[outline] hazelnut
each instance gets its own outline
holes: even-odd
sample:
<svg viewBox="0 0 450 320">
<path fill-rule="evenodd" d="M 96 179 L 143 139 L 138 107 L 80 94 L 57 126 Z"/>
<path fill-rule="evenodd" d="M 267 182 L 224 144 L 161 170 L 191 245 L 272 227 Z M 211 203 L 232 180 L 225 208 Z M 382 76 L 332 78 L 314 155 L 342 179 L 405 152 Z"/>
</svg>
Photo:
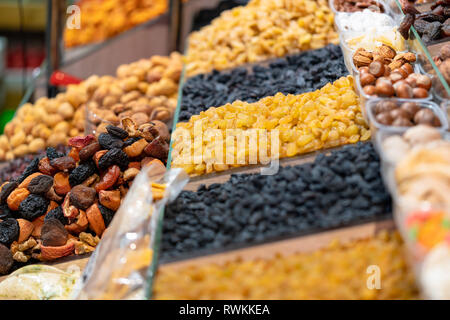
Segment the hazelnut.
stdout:
<svg viewBox="0 0 450 320">
<path fill-rule="evenodd" d="M 384 125 L 389 125 L 391 124 L 393 120 L 389 112 L 382 112 L 375 117 L 376 121 Z"/>
<path fill-rule="evenodd" d="M 435 117 L 436 117 L 433 111 L 427 108 L 423 108 L 417 112 L 414 117 L 414 122 L 417 124 L 421 124 L 433 126 L 433 125 L 435 122 Z"/>
<path fill-rule="evenodd" d="M 390 81 L 378 81 L 378 80 L 382 79 L 380 77 L 377 81 L 376 85 L 375 90 L 376 88 L 376 93 L 377 95 L 389 97 L 394 95 L 395 92 L 393 87 Z"/>
<path fill-rule="evenodd" d="M 392 122 L 393 127 L 394 126 L 405 127 L 408 127 L 413 126 L 412 122 L 409 120 L 405 118 L 401 117 L 397 118 Z"/>
<path fill-rule="evenodd" d="M 366 66 L 362 67 L 361 67 L 358 69 L 361 75 L 365 73 L 368 73 L 369 72 L 369 68 Z"/>
<path fill-rule="evenodd" d="M 363 87 L 367 85 L 373 84 L 375 82 L 375 78 L 372 74 L 368 73 L 365 73 L 360 75 L 360 80 L 361 84 Z"/>
<path fill-rule="evenodd" d="M 400 118 L 400 117 L 402 118 L 411 119 L 411 118 L 408 112 L 400 108 L 398 108 L 391 111 L 390 114 L 393 119 Z"/>
<path fill-rule="evenodd" d="M 429 77 L 425 75 L 419 75 L 421 74 L 417 75 L 416 87 L 422 88 L 426 90 L 428 90 L 431 88 L 432 82 L 431 84 L 431 80 Z"/>
<path fill-rule="evenodd" d="M 405 111 L 409 114 L 408 118 L 412 119 L 418 111 L 420 108 L 416 103 L 412 102 L 404 102 L 400 107 L 401 109 Z"/>
<path fill-rule="evenodd" d="M 409 73 L 403 69 L 401 68 L 397 68 L 393 71 L 400 73 L 404 79 L 405 78 L 408 77 Z"/>
<path fill-rule="evenodd" d="M 385 66 L 385 71 L 383 76 L 385 77 L 389 77 L 390 73 L 391 75 L 391 70 L 389 66 Z"/>
<path fill-rule="evenodd" d="M 370 63 L 368 69 L 369 67 L 369 73 L 376 77 L 380 77 L 384 75 L 385 69 L 384 64 L 378 61 L 373 61 L 375 62 Z"/>
<path fill-rule="evenodd" d="M 418 87 L 417 87 L 413 89 L 413 94 L 414 98 L 416 98 L 420 99 L 428 97 L 428 91 L 426 89 Z"/>
<path fill-rule="evenodd" d="M 395 102 L 387 100 L 388 101 L 380 101 L 376 106 L 376 110 L 375 108 L 376 113 L 388 112 L 397 108 L 397 106 Z"/>
<path fill-rule="evenodd" d="M 413 73 L 414 71 L 413 67 L 408 63 L 403 64 L 400 68 L 400 69 L 405 71 L 408 75 Z"/>
<path fill-rule="evenodd" d="M 412 98 L 413 96 L 413 92 L 411 86 L 410 86 L 406 83 L 401 82 L 397 82 L 395 88 L 395 92 L 397 97 L 402 98 Z"/>
<path fill-rule="evenodd" d="M 376 90 L 375 86 L 371 85 L 368 85 L 363 88 L 363 92 L 367 95 L 372 96 L 370 95 L 374 95 L 376 94 Z"/>
<path fill-rule="evenodd" d="M 398 81 L 403 79 L 403 75 L 400 73 L 396 71 L 395 71 L 390 74 L 389 78 L 392 82 L 393 83 L 397 82 Z"/>
<path fill-rule="evenodd" d="M 410 86 L 414 88 L 415 87 L 417 86 L 418 74 L 414 73 L 413 73 L 409 75 L 405 80 Z"/>
</svg>

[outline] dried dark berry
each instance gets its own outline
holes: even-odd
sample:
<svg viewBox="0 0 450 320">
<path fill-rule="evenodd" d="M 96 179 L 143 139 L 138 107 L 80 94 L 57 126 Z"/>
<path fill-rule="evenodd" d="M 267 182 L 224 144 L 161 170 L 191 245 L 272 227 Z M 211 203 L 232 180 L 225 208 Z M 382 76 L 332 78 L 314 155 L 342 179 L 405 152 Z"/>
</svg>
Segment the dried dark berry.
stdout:
<svg viewBox="0 0 450 320">
<path fill-rule="evenodd" d="M 398 29 L 399 33 L 402 35 L 405 40 L 408 40 L 409 38 L 409 32 L 410 28 L 413 24 L 415 19 L 414 15 L 407 13 L 403 19 Z"/>
<path fill-rule="evenodd" d="M 49 219 L 56 219 L 60 221 L 63 225 L 67 225 L 69 222 L 67 218 L 67 217 L 64 216 L 63 211 L 61 206 L 58 206 L 58 207 L 50 211 L 45 215 L 44 222 L 48 220 Z"/>
<path fill-rule="evenodd" d="M 60 152 L 59 152 L 54 148 L 52 147 L 48 147 L 46 151 L 46 154 L 48 158 L 50 161 L 57 158 L 65 156 L 64 155 L 64 154 Z"/>
<path fill-rule="evenodd" d="M 43 246 L 61 246 L 66 244 L 68 237 L 68 233 L 64 226 L 58 219 L 51 218 L 45 220 L 41 230 L 41 238 Z"/>
<path fill-rule="evenodd" d="M 63 156 L 65 157 L 61 157 L 51 160 L 50 161 L 51 166 L 55 168 L 60 171 L 64 171 L 67 172 L 75 168 L 76 167 L 76 163 L 74 159 L 72 157 L 68 156 Z"/>
<path fill-rule="evenodd" d="M 79 155 L 80 160 L 82 161 L 86 161 L 92 158 L 96 152 L 100 150 L 100 144 L 97 142 L 93 142 L 80 150 Z"/>
<path fill-rule="evenodd" d="M 19 211 L 22 217 L 27 220 L 31 221 L 45 214 L 47 210 L 49 204 L 49 200 L 39 195 L 35 194 L 31 194 L 20 203 L 19 207 Z"/>
<path fill-rule="evenodd" d="M 129 135 L 127 131 L 119 127 L 114 126 L 112 125 L 108 125 L 106 128 L 107 132 L 115 137 L 119 138 L 120 139 L 126 139 Z"/>
<path fill-rule="evenodd" d="M 123 148 L 124 147 L 125 147 L 129 146 L 143 138 L 139 137 L 132 137 L 128 139 L 124 142 Z"/>
<path fill-rule="evenodd" d="M 0 243 L 6 246 L 8 246 L 13 242 L 17 240 L 19 236 L 19 225 L 17 221 L 12 218 L 8 218 L 0 222 Z"/>
<path fill-rule="evenodd" d="M 73 187 L 71 191 L 70 192 L 70 203 L 79 209 L 85 210 L 91 206 L 94 202 L 96 197 L 96 190 L 82 185 L 78 185 L 74 187 Z"/>
<path fill-rule="evenodd" d="M 8 183 L 3 186 L 0 192 L 0 204 L 4 204 L 5 203 L 7 198 L 13 190 L 17 188 L 19 184 L 17 182 L 13 181 Z"/>
<path fill-rule="evenodd" d="M 11 268 L 14 262 L 13 258 L 12 253 L 7 247 L 1 244 L 0 245 L 0 274 L 7 274 Z"/>
<path fill-rule="evenodd" d="M 115 212 L 100 204 L 98 204 L 98 207 L 100 211 L 104 221 L 105 225 L 105 227 L 108 227 L 112 220 L 114 216 Z"/>
<path fill-rule="evenodd" d="M 129 162 L 129 159 L 126 153 L 120 149 L 116 148 L 113 148 L 103 155 L 100 159 L 98 163 L 99 167 L 101 170 L 105 170 L 111 166 L 113 165 L 117 165 L 119 166 L 121 170 L 126 170 L 128 166 Z"/>
<path fill-rule="evenodd" d="M 119 149 L 123 147 L 123 142 L 122 140 L 115 137 L 110 134 L 106 133 L 101 133 L 98 138 L 98 141 L 100 145 L 103 149 L 108 149 L 119 148 Z"/>
<path fill-rule="evenodd" d="M 442 23 L 445 21 L 445 17 L 440 15 L 435 14 L 431 12 L 425 12 L 416 16 L 416 19 L 424 20 L 430 22 L 438 22 Z"/>
<path fill-rule="evenodd" d="M 37 194 L 44 195 L 49 191 L 53 184 L 53 177 L 46 175 L 39 175 L 31 180 L 27 188 L 30 192 L 31 193 Z"/>
<path fill-rule="evenodd" d="M 91 160 L 80 164 L 73 170 L 72 171 L 69 176 L 69 184 L 73 187 L 80 184 L 95 173 L 96 173 L 96 167 L 95 163 Z"/>
<path fill-rule="evenodd" d="M 25 178 L 34 173 L 38 171 L 38 166 L 40 161 L 40 157 L 38 156 L 33 159 L 24 171 L 22 175 L 16 180 L 19 184 L 25 180 Z"/>
<path fill-rule="evenodd" d="M 3 220 L 7 218 L 12 218 L 13 216 L 13 212 L 6 203 L 0 205 L 0 219 Z"/>
</svg>

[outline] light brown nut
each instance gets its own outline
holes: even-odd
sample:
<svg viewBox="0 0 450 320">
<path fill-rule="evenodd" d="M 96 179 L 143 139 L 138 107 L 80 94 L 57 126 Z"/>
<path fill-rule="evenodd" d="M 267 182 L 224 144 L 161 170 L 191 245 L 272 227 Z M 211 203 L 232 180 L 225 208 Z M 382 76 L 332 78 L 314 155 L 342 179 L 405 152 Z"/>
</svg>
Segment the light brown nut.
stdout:
<svg viewBox="0 0 450 320">
<path fill-rule="evenodd" d="M 124 176 L 123 176 L 125 181 L 129 181 L 135 178 L 139 172 L 139 170 L 135 168 L 129 168 L 124 172 Z"/>
</svg>

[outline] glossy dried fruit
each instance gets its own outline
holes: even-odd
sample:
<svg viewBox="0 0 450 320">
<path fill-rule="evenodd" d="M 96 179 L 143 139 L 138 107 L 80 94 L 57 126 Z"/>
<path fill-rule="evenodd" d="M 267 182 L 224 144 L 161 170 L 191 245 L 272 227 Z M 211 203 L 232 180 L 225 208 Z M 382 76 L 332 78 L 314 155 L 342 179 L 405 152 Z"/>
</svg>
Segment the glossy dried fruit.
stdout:
<svg viewBox="0 0 450 320">
<path fill-rule="evenodd" d="M 115 137 L 110 134 L 106 133 L 101 133 L 98 138 L 98 141 L 100 145 L 103 149 L 108 149 L 119 148 L 119 149 L 123 147 L 123 142 L 122 140 Z"/>
<path fill-rule="evenodd" d="M 70 193 L 70 203 L 79 209 L 85 210 L 90 207 L 95 200 L 96 196 L 96 190 L 82 185 L 78 185 L 74 187 L 73 187 Z"/>
<path fill-rule="evenodd" d="M 143 150 L 144 150 L 148 143 L 145 139 L 139 139 L 139 140 L 131 145 L 124 148 L 123 150 L 127 155 L 130 159 L 131 158 L 137 157 L 142 154 Z"/>
<path fill-rule="evenodd" d="M 50 201 L 39 195 L 34 194 L 30 194 L 27 198 L 20 203 L 19 207 L 19 211 L 22 217 L 27 220 L 31 221 L 45 214 Z"/>
<path fill-rule="evenodd" d="M 75 222 L 65 226 L 66 230 L 73 234 L 77 235 L 82 232 L 86 231 L 88 227 L 89 223 L 87 217 L 86 212 L 80 209 L 79 214 Z"/>
<path fill-rule="evenodd" d="M 108 168 L 113 165 L 118 165 L 122 171 L 127 169 L 129 163 L 129 159 L 125 152 L 120 149 L 116 148 L 113 148 L 104 154 L 100 159 L 98 163 L 99 169 L 104 170 Z"/>
<path fill-rule="evenodd" d="M 398 32 L 402 35 L 405 40 L 408 40 L 409 38 L 409 32 L 410 28 L 413 24 L 415 19 L 414 15 L 407 13 L 409 14 L 406 14 L 401 23 L 398 29 Z"/>
<path fill-rule="evenodd" d="M 63 211 L 61 206 L 58 206 L 58 207 L 50 211 L 45 215 L 44 222 L 49 219 L 56 219 L 58 220 L 64 225 L 68 224 L 68 219 L 64 216 Z"/>
<path fill-rule="evenodd" d="M 107 171 L 103 173 L 101 177 L 100 176 L 100 180 L 95 186 L 95 190 L 98 192 L 102 190 L 105 190 L 110 188 L 113 187 L 120 175 L 120 168 L 116 165 L 111 165 L 113 166 L 109 167 Z"/>
<path fill-rule="evenodd" d="M 17 221 L 19 225 L 19 235 L 18 240 L 17 240 L 19 244 L 23 242 L 28 239 L 31 235 L 34 229 L 34 225 L 29 221 L 24 219 L 17 219 Z"/>
<path fill-rule="evenodd" d="M 94 141 L 95 141 L 95 137 L 91 134 L 90 135 L 84 136 L 80 136 L 69 139 L 68 144 L 69 146 L 79 148 L 79 149 L 83 148 L 88 145 Z"/>
<path fill-rule="evenodd" d="M 117 211 L 120 206 L 121 202 L 121 195 L 119 190 L 111 190 L 109 191 L 105 190 L 101 190 L 99 193 L 99 200 L 100 204 L 106 207 L 111 210 L 116 211 Z"/>
<path fill-rule="evenodd" d="M 46 175 L 39 175 L 31 180 L 27 188 L 31 193 L 37 194 L 44 195 L 50 190 L 53 185 L 54 180 L 53 177 Z"/>
<path fill-rule="evenodd" d="M 108 150 L 101 150 L 97 152 L 96 152 L 94 156 L 93 155 L 93 160 L 98 168 L 99 166 L 99 162 L 100 158 L 108 152 Z"/>
<path fill-rule="evenodd" d="M 38 171 L 39 169 L 40 158 L 39 157 L 35 157 L 26 168 L 21 176 L 15 180 L 20 184 L 26 178 L 30 175 Z"/>
<path fill-rule="evenodd" d="M 65 245 L 68 239 L 68 233 L 63 224 L 59 220 L 54 218 L 50 218 L 45 220 L 41 230 L 41 235 L 42 245 L 47 246 L 61 246 Z"/>
<path fill-rule="evenodd" d="M 72 171 L 69 176 L 69 182 L 72 187 L 76 185 L 80 184 L 96 172 L 96 167 L 93 161 L 87 161 L 85 162 L 80 164 L 73 170 Z"/>
<path fill-rule="evenodd" d="M 7 201 L 8 207 L 12 210 L 17 211 L 22 201 L 26 199 L 30 193 L 26 188 L 17 188 L 8 196 Z"/>
<path fill-rule="evenodd" d="M 20 183 L 18 187 L 21 188 L 28 188 L 29 183 L 36 177 L 44 174 L 37 172 L 30 175 Z"/>
<path fill-rule="evenodd" d="M 100 211 L 104 221 L 106 227 L 108 227 L 112 220 L 114 216 L 115 212 L 100 204 L 98 204 L 98 207 Z"/>
<path fill-rule="evenodd" d="M 38 167 L 40 172 L 47 175 L 52 176 L 58 171 L 57 169 L 51 166 L 50 161 L 46 156 L 39 161 Z"/>
<path fill-rule="evenodd" d="M 170 140 L 170 134 L 169 130 L 167 126 L 164 122 L 157 120 L 153 120 L 149 123 L 150 125 L 148 128 L 149 132 L 156 138 L 160 136 L 164 140 L 167 142 L 171 141 Z"/>
<path fill-rule="evenodd" d="M 86 212 L 87 218 L 89 222 L 89 226 L 91 230 L 92 230 L 99 236 L 101 236 L 106 228 L 104 220 L 102 215 L 98 206 L 98 204 L 93 204 Z"/>
<path fill-rule="evenodd" d="M 423 34 L 425 33 L 428 26 L 429 22 L 420 19 L 416 19 L 413 25 L 416 30 L 419 34 Z"/>
<path fill-rule="evenodd" d="M 46 151 L 46 153 L 47 157 L 50 161 L 60 157 L 63 157 L 64 155 L 63 153 L 59 152 L 54 148 L 52 147 L 48 147 Z"/>
<path fill-rule="evenodd" d="M 11 252 L 5 245 L 1 244 L 0 245 L 0 274 L 7 274 L 13 265 L 14 263 L 13 257 Z"/>
<path fill-rule="evenodd" d="M 8 218 L 0 222 L 0 243 L 4 245 L 8 246 L 13 242 L 17 240 L 19 236 L 19 225 L 17 221 L 12 218 Z"/>
<path fill-rule="evenodd" d="M 128 136 L 128 132 L 125 130 L 119 127 L 111 125 L 107 125 L 106 128 L 107 132 L 115 137 L 119 138 L 120 139 L 126 139 Z"/>
<path fill-rule="evenodd" d="M 7 218 L 11 218 L 13 217 L 13 213 L 10 208 L 9 208 L 7 204 L 1 204 L 0 207 L 0 220 L 5 220 Z"/>
<path fill-rule="evenodd" d="M 54 183 L 53 187 L 56 194 L 63 196 L 67 194 L 71 189 L 71 187 L 69 181 L 69 173 L 59 172 L 54 176 Z"/>
<path fill-rule="evenodd" d="M 63 156 L 65 157 L 61 157 L 51 160 L 50 162 L 51 166 L 57 169 L 57 170 L 67 172 L 75 168 L 76 167 L 76 163 L 74 159 L 72 157 L 68 156 Z"/>
<path fill-rule="evenodd" d="M 95 154 L 97 152 L 100 150 L 100 145 L 98 142 L 94 142 L 81 149 L 79 153 L 79 157 L 81 161 L 86 161 L 92 158 Z"/>
<path fill-rule="evenodd" d="M 167 158 L 169 150 L 169 146 L 165 140 L 161 137 L 158 137 L 150 143 L 149 143 L 144 150 L 147 155 L 161 160 L 164 162 L 168 159 Z"/>
<path fill-rule="evenodd" d="M 2 204 L 6 203 L 6 201 L 11 192 L 17 188 L 19 184 L 17 182 L 13 181 L 11 182 L 9 182 L 3 186 L 0 192 L 0 204 Z"/>
</svg>

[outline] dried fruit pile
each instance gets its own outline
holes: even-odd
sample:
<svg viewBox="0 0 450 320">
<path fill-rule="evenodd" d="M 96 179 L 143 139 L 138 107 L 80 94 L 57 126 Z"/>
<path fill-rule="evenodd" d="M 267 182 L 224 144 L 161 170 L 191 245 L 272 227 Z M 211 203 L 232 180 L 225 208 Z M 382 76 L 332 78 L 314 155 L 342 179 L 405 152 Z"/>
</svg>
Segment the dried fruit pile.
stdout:
<svg viewBox="0 0 450 320">
<path fill-rule="evenodd" d="M 251 68 L 235 68 L 229 71 L 214 71 L 208 74 L 202 74 L 188 79 L 184 85 L 179 121 L 188 121 L 191 116 L 206 110 L 212 106 L 220 106 L 238 100 L 249 102 L 254 102 L 262 98 L 274 95 L 278 92 L 285 94 L 298 94 L 319 89 L 328 83 L 348 74 L 343 59 L 342 53 L 339 46 L 330 44 L 323 48 L 304 52 L 277 59 L 269 63 L 252 66 Z"/>
<path fill-rule="evenodd" d="M 181 269 L 159 268 L 153 293 L 156 299 L 311 299 L 418 299 L 419 295 L 412 272 L 409 268 L 404 255 L 402 242 L 399 235 L 382 232 L 372 238 L 342 244 L 334 241 L 329 246 L 315 252 L 289 255 L 266 260 L 238 261 L 229 262 L 222 266 L 211 264 L 185 267 Z M 381 282 L 382 290 L 369 290 L 367 267 L 377 265 L 382 271 Z"/>
<path fill-rule="evenodd" d="M 190 33 L 186 61 L 186 71 L 188 76 L 209 72 L 214 69 L 221 70 L 243 64 L 261 61 L 274 57 L 279 57 L 304 50 L 321 48 L 329 43 L 338 43 L 338 36 L 333 27 L 334 16 L 326 0 L 308 0 L 286 1 L 264 0 L 251 0 L 248 5 L 225 11 L 209 25 L 196 32 Z"/>
<path fill-rule="evenodd" d="M 236 167 L 250 163 L 250 159 L 256 159 L 257 163 L 261 163 L 261 151 L 258 147 L 247 144 L 242 148 L 230 147 L 230 139 L 225 138 L 232 128 L 245 130 L 256 129 L 267 129 L 268 139 L 275 146 L 271 135 L 278 133 L 278 137 L 273 139 L 279 142 L 279 158 L 290 157 L 315 150 L 368 140 L 371 136 L 361 112 L 357 96 L 353 88 L 353 78 L 349 76 L 336 80 L 333 84 L 329 83 L 320 90 L 299 95 L 284 95 L 279 93 L 272 97 L 267 97 L 251 104 L 239 101 L 216 108 L 213 107 L 190 118 L 189 122 L 179 122 L 173 135 L 172 167 L 182 167 L 188 174 L 195 175 L 217 171 L 227 170 L 231 167 Z M 199 121 L 203 122 L 200 133 L 204 134 L 209 129 L 218 129 L 222 134 L 223 139 L 222 144 L 228 153 L 245 162 L 238 164 L 237 160 L 232 164 L 224 164 L 226 159 L 219 159 L 215 152 L 217 143 L 215 139 L 204 138 L 201 145 L 192 144 L 190 139 L 186 139 L 186 132 L 193 138 L 199 135 L 195 128 Z M 195 154 L 202 154 L 202 162 L 197 164 L 187 157 L 192 154 L 192 148 Z M 266 156 L 277 156 L 271 152 L 272 147 L 267 143 Z M 239 140 L 233 145 L 238 146 Z"/>
<path fill-rule="evenodd" d="M 388 215 L 391 211 L 390 197 L 385 189 L 379 173 L 380 169 L 378 156 L 370 143 L 361 143 L 354 146 L 346 146 L 328 156 L 320 155 L 311 163 L 289 167 L 284 167 L 275 175 L 240 174 L 231 176 L 230 180 L 223 184 L 213 184 L 208 187 L 200 187 L 197 192 L 183 191 L 176 200 L 167 206 L 164 221 L 161 253 L 163 258 L 175 257 L 202 249 L 216 249 L 238 244 L 242 245 L 292 235 L 347 225 Z"/>
<path fill-rule="evenodd" d="M 336 11 L 345 12 L 354 12 L 361 11 L 365 9 L 369 9 L 376 12 L 384 12 L 384 6 L 379 2 L 375 0 L 356 0 L 358 1 L 350 0 L 334 0 L 333 2 L 334 8 L 335 6 Z"/>
<path fill-rule="evenodd" d="M 107 127 L 108 133 L 99 134 L 98 140 L 92 135 L 71 138 L 68 143 L 71 149 L 67 156 L 49 147 L 45 157 L 35 157 L 19 178 L 2 184 L 0 194 L 0 246 L 1 250 L 0 263 L 2 273 L 8 272 L 14 261 L 24 263 L 34 260 L 51 260 L 72 254 L 81 254 L 93 251 L 106 227 L 108 226 L 133 180 L 142 166 L 154 163 L 160 166 L 160 170 L 165 170 L 164 164 L 167 159 L 169 133 L 165 124 L 158 121 L 137 127 L 129 118 L 123 120 L 124 129 L 112 126 Z"/>
<path fill-rule="evenodd" d="M 114 0 L 110 1 L 96 0 L 81 0 L 76 3 L 80 8 L 80 16 L 82 28 L 66 29 L 64 38 L 66 47 L 70 47 L 97 42 L 110 38 L 139 24 L 143 23 L 163 13 L 167 10 L 167 0 L 131 0 L 123 1 Z"/>
</svg>

